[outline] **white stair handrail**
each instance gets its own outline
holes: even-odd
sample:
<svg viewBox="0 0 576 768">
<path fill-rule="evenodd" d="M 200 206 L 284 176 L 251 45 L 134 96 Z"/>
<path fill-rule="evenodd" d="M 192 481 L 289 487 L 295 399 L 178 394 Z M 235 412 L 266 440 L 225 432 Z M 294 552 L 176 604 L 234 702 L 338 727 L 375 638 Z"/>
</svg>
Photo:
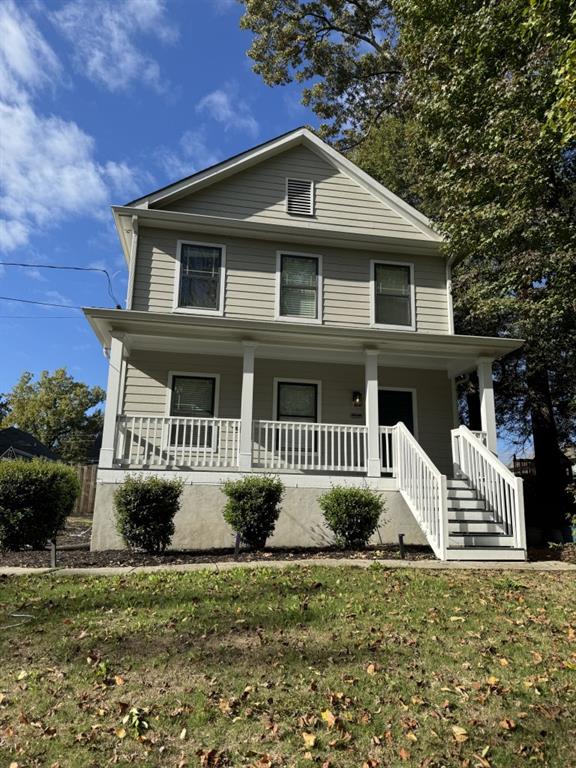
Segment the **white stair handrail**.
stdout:
<svg viewBox="0 0 576 768">
<path fill-rule="evenodd" d="M 484 499 L 497 521 L 514 540 L 514 547 L 526 550 L 526 539 L 524 513 L 523 480 L 515 476 L 467 426 L 462 425 L 451 431 L 454 468 L 455 473 L 468 479 Z"/>
<path fill-rule="evenodd" d="M 395 428 L 394 453 L 398 484 L 400 492 L 426 536 L 429 543 L 438 558 L 445 561 L 448 544 L 447 483 L 447 479 L 435 465 L 405 425 L 400 421 Z"/>
</svg>

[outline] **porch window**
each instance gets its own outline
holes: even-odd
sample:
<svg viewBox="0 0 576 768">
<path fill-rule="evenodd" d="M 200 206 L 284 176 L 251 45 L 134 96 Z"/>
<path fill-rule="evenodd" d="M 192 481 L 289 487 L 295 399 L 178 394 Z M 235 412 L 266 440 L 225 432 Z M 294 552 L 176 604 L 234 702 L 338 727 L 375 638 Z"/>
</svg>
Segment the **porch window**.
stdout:
<svg viewBox="0 0 576 768">
<path fill-rule="evenodd" d="M 308 383 L 278 382 L 277 411 L 277 416 L 279 421 L 290 421 L 316 423 L 318 414 L 318 385 Z"/>
<path fill-rule="evenodd" d="M 218 246 L 181 243 L 180 248 L 180 268 L 179 281 L 178 308 L 188 309 L 207 312 L 221 312 L 223 296 L 223 248 Z"/>
<path fill-rule="evenodd" d="M 280 282 L 279 315 L 283 317 L 289 317 L 311 319 L 319 319 L 319 257 L 299 255 L 280 254 Z"/>
<path fill-rule="evenodd" d="M 409 329 L 414 327 L 413 288 L 412 266 L 378 262 L 374 262 L 373 284 L 374 288 L 374 320 L 375 324 Z"/>
<path fill-rule="evenodd" d="M 215 397 L 216 381 L 215 377 L 204 377 L 173 375 L 172 380 L 172 386 L 170 412 L 171 417 L 182 417 L 213 418 L 215 414 Z M 214 432 L 213 425 L 207 422 L 198 424 L 175 423 L 171 425 L 170 434 L 170 445 L 177 446 L 206 447 L 213 450 Z"/>
</svg>

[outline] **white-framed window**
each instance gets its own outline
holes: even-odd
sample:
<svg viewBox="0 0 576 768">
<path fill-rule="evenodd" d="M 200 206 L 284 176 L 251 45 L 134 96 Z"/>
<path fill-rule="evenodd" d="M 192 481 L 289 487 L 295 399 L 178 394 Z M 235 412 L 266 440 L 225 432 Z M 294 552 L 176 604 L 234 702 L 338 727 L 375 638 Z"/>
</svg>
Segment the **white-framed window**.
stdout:
<svg viewBox="0 0 576 768">
<path fill-rule="evenodd" d="M 224 303 L 226 264 L 226 247 L 220 244 L 183 241 L 178 241 L 177 248 L 177 263 L 174 296 L 174 310 L 180 312 L 187 312 L 195 314 L 222 315 L 224 311 Z"/>
<path fill-rule="evenodd" d="M 391 329 L 412 331 L 416 329 L 415 307 L 414 266 L 410 263 L 372 260 L 371 265 L 370 299 L 371 305 L 371 322 L 373 326 Z"/>
<path fill-rule="evenodd" d="M 286 212 L 291 215 L 313 217 L 315 212 L 315 197 L 314 182 L 309 179 L 286 178 Z"/>
<path fill-rule="evenodd" d="M 320 419 L 320 403 L 321 385 L 320 381 L 286 379 L 275 378 L 274 383 L 274 419 L 280 421 L 287 421 L 313 423 L 318 423 Z"/>
<path fill-rule="evenodd" d="M 277 254 L 276 299 L 276 319 L 308 323 L 322 323 L 322 259 L 320 255 L 315 254 L 280 251 Z"/>
<path fill-rule="evenodd" d="M 173 418 L 167 436 L 170 446 L 202 448 L 209 450 L 215 450 L 216 431 L 210 420 L 218 416 L 218 407 L 220 378 L 219 374 L 194 373 L 171 371 L 168 376 L 168 393 L 166 407 L 167 415 Z M 194 418 L 204 420 L 194 423 L 189 423 L 184 420 Z"/>
</svg>

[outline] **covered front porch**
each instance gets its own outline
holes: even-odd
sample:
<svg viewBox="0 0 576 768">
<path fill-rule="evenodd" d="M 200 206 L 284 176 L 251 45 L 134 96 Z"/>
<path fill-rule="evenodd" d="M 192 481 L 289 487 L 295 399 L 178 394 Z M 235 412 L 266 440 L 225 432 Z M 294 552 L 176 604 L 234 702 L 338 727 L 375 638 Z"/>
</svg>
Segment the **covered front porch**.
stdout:
<svg viewBox="0 0 576 768">
<path fill-rule="evenodd" d="M 452 473 L 450 430 L 458 425 L 455 379 L 459 374 L 477 368 L 481 387 L 482 441 L 493 451 L 497 450 L 491 365 L 506 340 L 366 330 L 309 327 L 199 318 L 187 318 L 126 311 L 88 310 L 87 315 L 109 349 L 110 372 L 100 467 L 121 469 L 220 470 L 247 472 L 292 472 L 314 474 L 396 477 L 398 451 L 395 447 L 396 423 L 403 422 L 441 472 Z"/>
</svg>

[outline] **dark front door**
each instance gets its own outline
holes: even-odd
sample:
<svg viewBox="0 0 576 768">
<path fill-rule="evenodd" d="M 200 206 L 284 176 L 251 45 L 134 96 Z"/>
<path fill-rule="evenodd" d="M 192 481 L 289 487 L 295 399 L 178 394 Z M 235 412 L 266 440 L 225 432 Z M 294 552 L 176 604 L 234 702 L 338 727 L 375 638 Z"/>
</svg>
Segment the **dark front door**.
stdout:
<svg viewBox="0 0 576 768">
<path fill-rule="evenodd" d="M 412 391 L 385 389 L 380 389 L 378 394 L 379 412 L 379 426 L 393 426 L 402 421 L 413 435 L 414 433 L 414 407 Z M 392 468 L 392 443 L 390 435 L 382 434 L 381 452 L 383 472 Z"/>
</svg>

